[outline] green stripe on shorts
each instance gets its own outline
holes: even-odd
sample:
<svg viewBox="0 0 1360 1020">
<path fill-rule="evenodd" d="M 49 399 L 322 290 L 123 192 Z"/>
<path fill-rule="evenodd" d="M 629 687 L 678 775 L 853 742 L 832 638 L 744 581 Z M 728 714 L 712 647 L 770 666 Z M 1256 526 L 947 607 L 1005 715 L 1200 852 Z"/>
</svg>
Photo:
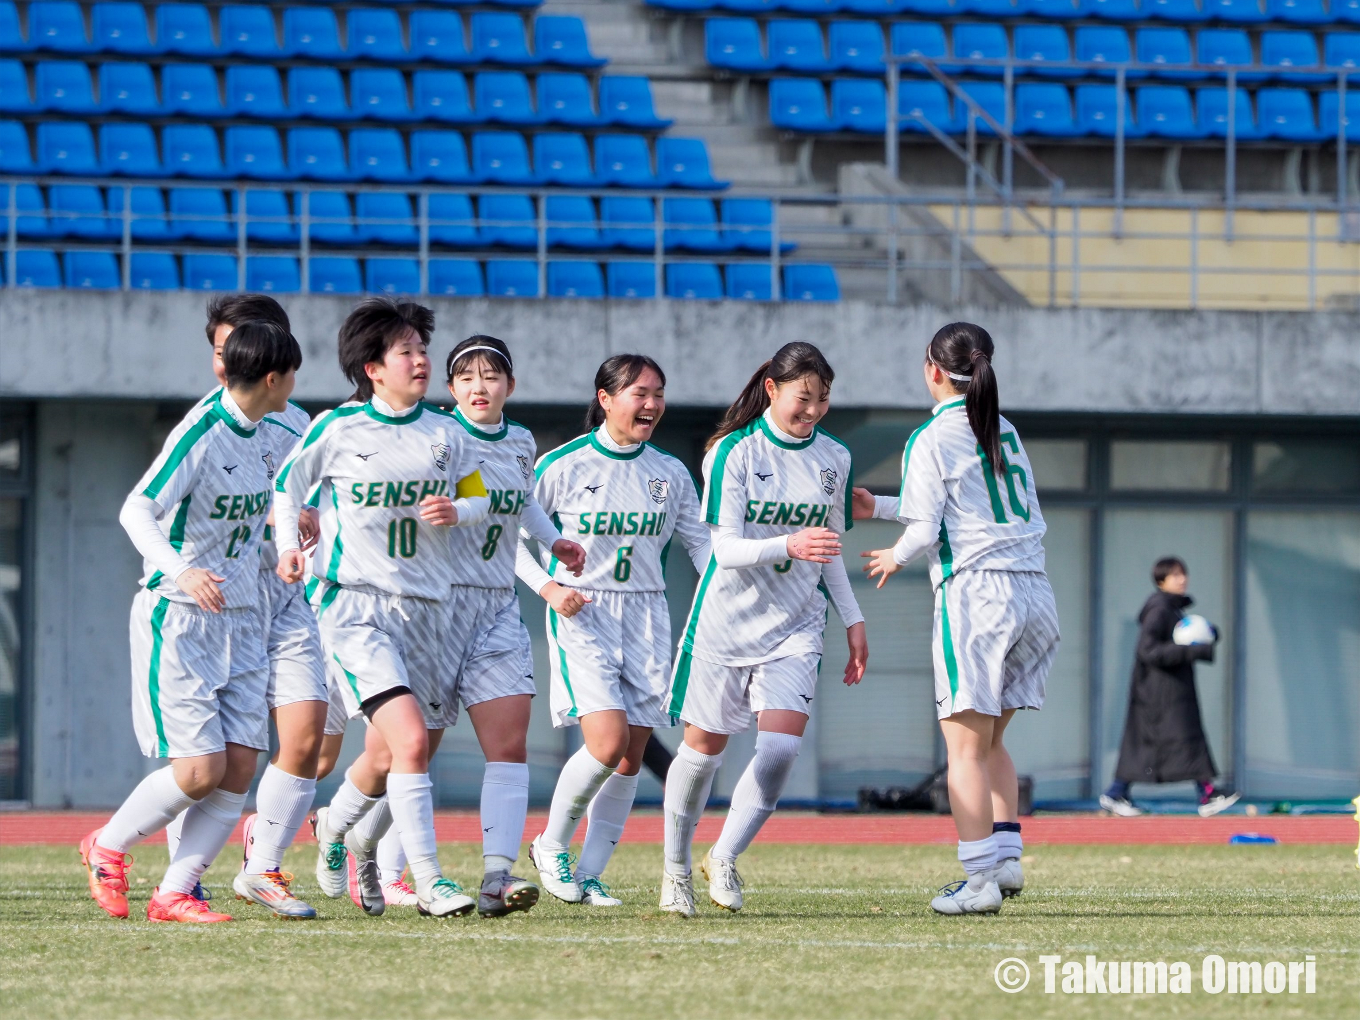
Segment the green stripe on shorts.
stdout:
<svg viewBox="0 0 1360 1020">
<path fill-rule="evenodd" d="M 337 655 L 333 654 L 333 659 L 340 668 L 350 686 L 358 704 L 362 705 L 364 701 L 357 685 L 357 677 L 346 669 L 340 661 Z"/>
<path fill-rule="evenodd" d="M 549 607 L 548 612 L 553 639 L 558 648 L 560 667 L 562 676 L 572 707 L 568 714 L 572 718 L 577 717 L 578 713 L 573 691 L 570 683 L 567 657 L 558 637 L 557 619 L 558 615 L 555 610 Z"/>
<path fill-rule="evenodd" d="M 681 713 L 687 689 L 693 660 L 689 651 L 682 651 L 678 659 L 672 684 L 671 702 L 668 708 L 668 714 L 673 723 L 678 720 Z"/>
<path fill-rule="evenodd" d="M 149 697 L 157 735 L 157 757 L 169 757 L 169 751 L 162 713 L 159 703 L 160 683 L 160 662 L 163 646 L 163 624 L 169 605 L 169 600 L 161 596 L 151 615 L 152 643 L 149 674 Z"/>
<path fill-rule="evenodd" d="M 958 685 L 958 669 L 953 646 L 947 603 L 947 587 L 943 581 L 940 588 L 941 596 L 941 635 L 945 664 L 950 687 L 950 699 L 952 708 L 957 695 Z"/>
</svg>

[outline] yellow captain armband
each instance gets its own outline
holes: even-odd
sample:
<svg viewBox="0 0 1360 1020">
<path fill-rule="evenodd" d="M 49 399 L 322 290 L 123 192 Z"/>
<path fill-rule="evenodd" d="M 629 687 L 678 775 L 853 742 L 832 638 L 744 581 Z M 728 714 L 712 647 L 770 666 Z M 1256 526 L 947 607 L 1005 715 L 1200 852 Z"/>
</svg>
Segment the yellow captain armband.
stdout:
<svg viewBox="0 0 1360 1020">
<path fill-rule="evenodd" d="M 488 496 L 488 492 L 479 471 L 474 471 L 457 482 L 455 489 L 455 498 L 472 498 Z"/>
</svg>

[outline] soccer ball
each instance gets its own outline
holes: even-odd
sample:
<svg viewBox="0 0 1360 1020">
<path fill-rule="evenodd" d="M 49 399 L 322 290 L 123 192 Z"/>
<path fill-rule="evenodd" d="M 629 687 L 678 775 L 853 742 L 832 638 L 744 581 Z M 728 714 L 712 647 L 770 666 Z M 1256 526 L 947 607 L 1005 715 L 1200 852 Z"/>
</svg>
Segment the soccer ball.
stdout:
<svg viewBox="0 0 1360 1020">
<path fill-rule="evenodd" d="M 1206 645 L 1213 644 L 1215 640 L 1214 632 L 1210 623 L 1202 616 L 1191 614 L 1183 617 L 1175 626 L 1173 632 L 1173 641 L 1178 645 Z"/>
</svg>

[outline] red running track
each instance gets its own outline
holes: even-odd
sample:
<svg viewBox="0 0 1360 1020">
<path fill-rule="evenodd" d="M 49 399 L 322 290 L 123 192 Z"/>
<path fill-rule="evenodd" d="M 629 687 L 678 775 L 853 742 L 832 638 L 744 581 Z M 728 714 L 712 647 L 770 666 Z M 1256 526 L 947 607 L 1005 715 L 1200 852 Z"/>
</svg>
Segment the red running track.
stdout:
<svg viewBox="0 0 1360 1020">
<path fill-rule="evenodd" d="M 1026 818 L 1023 823 L 1026 844 L 1137 844 L 1160 845 L 1224 844 L 1234 833 L 1251 832 L 1271 835 L 1284 844 L 1357 844 L 1357 823 L 1348 815 L 1302 816 L 1223 816 L 1207 819 L 1191 816 L 1150 816 L 1128 819 L 1091 814 L 1061 814 Z M 772 817 L 757 837 L 757 841 L 778 844 L 953 844 L 957 837 L 950 817 L 919 814 L 823 814 L 781 811 Z M 107 820 L 109 812 L 0 812 L 0 845 L 41 844 L 77 844 L 84 835 Z M 444 842 L 481 842 L 481 829 L 476 812 L 440 812 L 436 814 L 437 837 Z M 664 820 L 658 811 L 638 811 L 627 823 L 624 839 L 629 842 L 661 843 Z M 717 839 L 724 813 L 712 812 L 703 817 L 696 838 L 701 842 Z M 539 832 L 547 816 L 530 815 L 527 834 Z M 310 832 L 304 827 L 298 841 L 313 841 Z M 164 842 L 160 833 L 149 842 Z"/>
</svg>

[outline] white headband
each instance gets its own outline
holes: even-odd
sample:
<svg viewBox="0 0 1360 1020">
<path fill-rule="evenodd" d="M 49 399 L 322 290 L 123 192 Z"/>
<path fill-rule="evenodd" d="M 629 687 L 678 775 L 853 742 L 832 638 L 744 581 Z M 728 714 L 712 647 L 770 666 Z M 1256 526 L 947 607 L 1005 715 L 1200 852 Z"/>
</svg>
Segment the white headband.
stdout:
<svg viewBox="0 0 1360 1020">
<path fill-rule="evenodd" d="M 508 367 L 513 368 L 513 364 L 508 356 L 502 351 L 491 346 L 483 345 L 463 349 L 457 353 L 457 358 L 461 359 L 464 355 L 480 351 L 485 351 L 495 353 L 506 361 Z"/>
<path fill-rule="evenodd" d="M 972 375 L 961 375 L 941 369 L 950 379 L 957 381 L 970 382 L 972 378 Z"/>
</svg>

